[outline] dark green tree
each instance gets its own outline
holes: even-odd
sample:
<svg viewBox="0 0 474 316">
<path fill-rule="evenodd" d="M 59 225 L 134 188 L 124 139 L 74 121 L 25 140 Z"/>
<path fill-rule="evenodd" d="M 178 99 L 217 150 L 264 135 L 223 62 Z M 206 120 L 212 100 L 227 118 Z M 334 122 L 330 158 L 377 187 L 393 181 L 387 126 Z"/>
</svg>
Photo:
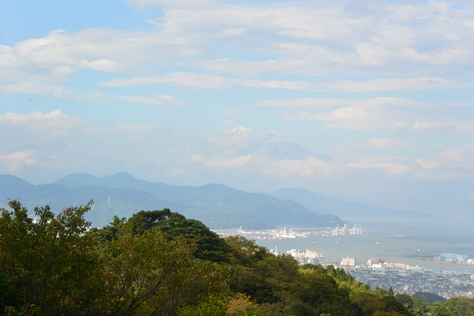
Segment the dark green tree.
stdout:
<svg viewBox="0 0 474 316">
<path fill-rule="evenodd" d="M 95 243 L 94 238 L 87 236 L 82 236 L 89 226 L 83 215 L 90 210 L 91 203 L 81 207 L 71 207 L 56 215 L 52 212 L 48 206 L 34 209 L 35 219 L 28 217 L 28 210 L 17 201 L 10 201 L 9 205 L 12 210 L 1 209 L 0 224 L 0 274 L 4 276 L 8 282 L 13 282 L 19 289 L 20 300 L 19 311 L 26 315 L 34 314 L 39 315 L 54 315 L 100 313 L 97 309 L 103 297 L 103 284 L 100 280 L 100 272 L 101 262 L 98 254 L 94 251 Z"/>
<path fill-rule="evenodd" d="M 447 300 L 444 305 L 445 305 L 452 314 L 453 315 L 474 316 L 474 300 L 473 298 L 463 297 L 454 297 Z"/>
<path fill-rule="evenodd" d="M 141 211 L 133 215 L 124 225 L 126 231 L 132 234 L 142 234 L 156 227 L 163 232 L 168 240 L 173 240 L 179 237 L 183 238 L 189 242 L 196 245 L 194 256 L 197 258 L 215 262 L 222 262 L 226 261 L 226 250 L 224 240 L 206 226 L 200 221 L 189 219 L 178 213 L 172 212 L 168 209 L 164 209 L 160 211 Z"/>
<path fill-rule="evenodd" d="M 413 304 L 413 305 L 410 310 L 411 310 L 412 314 L 416 315 L 417 316 L 421 315 L 425 315 L 425 313 L 429 311 L 427 304 L 425 304 L 421 298 L 414 299 Z"/>
<path fill-rule="evenodd" d="M 127 234 L 127 232 L 124 225 L 126 221 L 126 217 L 121 219 L 114 215 L 113 221 L 109 225 L 102 228 L 101 229 L 97 228 L 92 228 L 85 234 L 91 236 L 98 241 L 98 248 L 100 252 L 107 253 L 111 253 L 111 248 L 112 242 L 121 238 Z"/>
<path fill-rule="evenodd" d="M 407 294 L 403 293 L 399 293 L 395 295 L 395 298 L 406 307 L 410 309 L 413 307 L 414 303 L 414 298 L 411 296 Z"/>
<path fill-rule="evenodd" d="M 446 300 L 445 298 L 439 295 L 433 293 L 423 292 L 417 292 L 412 296 L 415 298 L 419 298 L 423 300 L 423 302 L 428 303 L 443 302 L 443 304 Z"/>
<path fill-rule="evenodd" d="M 194 255 L 197 259 L 202 259 L 214 262 L 226 262 L 226 248 L 224 240 L 206 226 L 201 221 L 190 219 L 186 219 L 183 215 L 176 213 L 172 213 L 168 218 L 160 221 L 157 226 L 165 235 L 168 240 L 173 240 L 179 237 L 184 239 L 196 245 L 196 249 Z"/>
<path fill-rule="evenodd" d="M 443 305 L 439 306 L 437 306 L 434 310 L 432 314 L 434 316 L 457 316 L 456 314 L 447 307 Z"/>
<path fill-rule="evenodd" d="M 162 210 L 146 211 L 141 211 L 135 214 L 131 217 L 127 221 L 125 226 L 128 232 L 135 234 L 142 234 L 146 231 L 151 231 L 151 229 L 157 226 L 161 222 L 170 218 L 174 214 L 181 215 L 176 213 L 172 213 L 168 208 Z"/>
<path fill-rule="evenodd" d="M 272 256 L 265 247 L 260 246 L 253 241 L 241 236 L 231 236 L 224 239 L 226 246 L 226 251 L 227 261 L 232 264 L 246 267 L 251 268 L 255 267 L 256 263 L 268 257 Z"/>
<path fill-rule="evenodd" d="M 297 287 L 294 292 L 294 297 L 307 304 L 313 308 L 317 313 L 317 315 L 324 313 L 335 315 L 348 315 L 351 309 L 349 295 L 348 291 L 339 288 L 334 278 L 331 277 L 317 270 L 311 273 L 305 273 L 296 281 Z"/>
<path fill-rule="evenodd" d="M 395 294 L 394 291 L 392 287 L 389 287 L 388 292 L 387 290 L 387 295 L 392 296 L 396 295 Z"/>
<path fill-rule="evenodd" d="M 15 282 L 10 278 L 4 275 L 5 274 L 0 274 L 0 315 L 7 315 L 6 310 L 7 309 L 20 310 L 21 300 L 20 292 L 21 290 L 17 282 Z"/>
<path fill-rule="evenodd" d="M 277 256 L 269 256 L 258 262 L 255 267 L 255 273 L 262 285 L 255 294 L 258 303 L 274 303 L 284 301 L 294 289 L 297 280 L 299 276 L 297 263 L 295 259 L 288 255 L 279 255 Z"/>
<path fill-rule="evenodd" d="M 360 292 L 356 293 L 351 293 L 351 302 L 357 304 L 363 311 L 367 315 L 373 315 L 377 311 L 385 311 L 385 304 L 381 300 L 380 296 L 375 293 L 376 292 L 371 293 L 365 292 Z"/>
<path fill-rule="evenodd" d="M 227 284 L 223 281 L 228 269 L 222 265 L 193 257 L 194 247 L 182 238 L 168 241 L 163 233 L 156 227 L 140 235 L 136 234 L 125 236 L 113 242 L 112 247 L 112 253 L 109 257 L 109 267 L 104 272 L 103 280 L 108 284 L 110 300 L 106 304 L 111 315 L 177 315 L 178 311 L 189 306 L 194 306 L 209 300 L 211 295 L 229 296 Z"/>
<path fill-rule="evenodd" d="M 381 299 L 385 306 L 384 310 L 387 312 L 395 312 L 399 315 L 411 316 L 411 314 L 407 308 L 392 295 L 386 295 Z"/>
</svg>

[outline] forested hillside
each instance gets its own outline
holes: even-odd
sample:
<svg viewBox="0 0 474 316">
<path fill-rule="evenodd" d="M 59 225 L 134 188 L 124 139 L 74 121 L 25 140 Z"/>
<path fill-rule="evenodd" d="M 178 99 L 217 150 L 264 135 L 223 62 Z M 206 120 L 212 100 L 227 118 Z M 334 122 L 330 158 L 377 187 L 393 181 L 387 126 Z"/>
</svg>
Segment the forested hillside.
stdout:
<svg viewBox="0 0 474 316">
<path fill-rule="evenodd" d="M 437 316 L 474 315 L 474 298 L 452 298 L 443 303 L 427 304 L 406 294 L 396 294 L 391 290 L 371 289 L 368 285 L 358 282 L 343 270 L 332 266 L 311 265 L 299 266 L 292 257 L 285 255 L 274 255 L 250 240 L 240 237 L 221 238 L 199 221 L 189 219 L 168 209 L 138 212 L 129 218 L 115 218 L 109 225 L 100 229 L 90 229 L 90 224 L 83 217 L 91 209 L 92 203 L 78 207 L 71 207 L 56 215 L 47 207 L 34 208 L 34 217 L 30 217 L 26 209 L 16 200 L 9 202 L 9 209 L 1 209 L 0 226 L 0 315 L 171 315 L 194 316 L 256 316 L 260 315 L 327 316 L 433 315 Z"/>
</svg>

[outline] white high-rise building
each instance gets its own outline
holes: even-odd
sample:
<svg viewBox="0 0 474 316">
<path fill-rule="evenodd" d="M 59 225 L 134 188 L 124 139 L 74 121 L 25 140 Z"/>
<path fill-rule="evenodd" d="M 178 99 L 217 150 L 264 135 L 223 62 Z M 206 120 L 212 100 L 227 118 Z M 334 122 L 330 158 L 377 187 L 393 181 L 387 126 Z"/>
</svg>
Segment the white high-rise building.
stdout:
<svg viewBox="0 0 474 316">
<path fill-rule="evenodd" d="M 356 259 L 354 258 L 346 257 L 341 260 L 341 265 L 344 266 L 354 267 L 356 264 Z"/>
</svg>

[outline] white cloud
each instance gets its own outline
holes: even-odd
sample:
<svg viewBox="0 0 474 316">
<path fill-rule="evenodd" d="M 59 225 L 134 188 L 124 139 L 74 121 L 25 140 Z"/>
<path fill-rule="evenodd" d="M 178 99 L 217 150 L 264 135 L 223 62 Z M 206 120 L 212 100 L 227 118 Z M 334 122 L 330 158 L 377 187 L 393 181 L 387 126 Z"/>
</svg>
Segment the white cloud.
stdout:
<svg viewBox="0 0 474 316">
<path fill-rule="evenodd" d="M 400 78 L 378 79 L 367 81 L 351 81 L 347 80 L 322 84 L 323 87 L 335 90 L 354 92 L 394 91 L 405 91 L 428 90 L 438 90 L 470 87 L 474 84 L 453 81 L 441 78 L 431 77 L 419 77 L 417 78 Z"/>
<path fill-rule="evenodd" d="M 390 158 L 382 157 L 377 157 L 370 159 L 362 158 L 355 162 L 349 163 L 348 167 L 356 169 L 376 169 L 391 177 L 406 174 L 412 174 L 415 170 L 411 166 L 398 162 L 400 160 L 405 161 L 409 159 L 401 159 L 397 157 Z M 393 160 L 394 158 L 398 161 L 394 162 L 389 160 Z"/>
<path fill-rule="evenodd" d="M 156 126 L 145 125 L 135 124 L 120 124 L 112 127 L 106 128 L 107 127 L 97 128 L 98 127 L 87 129 L 87 132 L 91 133 L 95 133 L 99 132 L 104 133 L 104 132 L 109 133 L 147 133 L 152 132 L 159 131 L 163 130 L 163 128 Z"/>
<path fill-rule="evenodd" d="M 288 89 L 305 90 L 312 89 L 315 85 L 302 81 L 278 81 L 276 80 L 268 81 L 233 78 L 228 78 L 216 75 L 198 74 L 186 72 L 182 72 L 178 73 L 171 73 L 164 75 L 158 75 L 126 78 L 119 78 L 113 79 L 107 82 L 101 83 L 99 85 L 111 87 L 129 87 L 146 84 L 167 83 L 172 83 L 178 86 L 193 89 L 217 89 L 221 90 L 228 89 L 233 85 L 240 85 L 245 87 L 256 88 L 281 89 Z"/>
<path fill-rule="evenodd" d="M 65 126 L 69 124 L 73 121 L 77 120 L 77 117 L 72 117 L 65 114 L 60 110 L 55 110 L 50 113 L 43 113 L 39 111 L 33 112 L 29 114 L 12 113 L 8 113 L 0 116 L 0 122 L 3 122 L 4 124 L 13 123 L 26 123 L 40 127 L 45 127 L 52 124 L 53 122 L 57 122 L 61 126 Z M 67 120 L 70 120 L 66 123 L 62 123 Z"/>
<path fill-rule="evenodd" d="M 420 158 L 418 159 L 416 159 L 416 161 L 422 168 L 431 169 L 437 169 L 442 167 L 442 163 L 441 162 L 430 159 L 426 159 Z"/>
<path fill-rule="evenodd" d="M 33 150 L 23 150 L 25 151 L 20 151 L 4 155 L 0 155 L 0 160 L 5 160 L 8 164 L 8 168 L 9 172 L 13 172 L 17 171 L 22 163 L 28 165 L 32 165 L 36 163 L 34 159 L 35 155 L 35 151 Z"/>
<path fill-rule="evenodd" d="M 384 97 L 380 97 L 361 101 L 342 99 L 328 99 L 306 98 L 283 100 L 261 100 L 256 103 L 259 105 L 286 108 L 286 112 L 280 113 L 286 120 L 309 121 L 323 121 L 327 128 L 334 128 L 356 130 L 369 130 L 390 129 L 395 132 L 439 132 L 474 133 L 474 125 L 470 122 L 468 113 L 474 114 L 472 109 L 474 104 L 470 102 L 447 102 L 441 103 L 412 101 L 408 99 Z M 447 116 L 459 120 L 442 122 L 436 121 Z M 292 109 L 307 109 L 305 111 L 288 111 Z"/>
<path fill-rule="evenodd" d="M 220 31 L 214 36 L 216 37 L 246 37 L 248 32 L 248 29 L 240 27 L 238 28 L 233 28 Z"/>
<path fill-rule="evenodd" d="M 382 138 L 374 138 L 363 142 L 365 148 L 384 148 L 388 147 L 403 148 L 410 148 L 414 147 L 408 144 L 409 143 L 402 142 L 394 139 Z"/>
<path fill-rule="evenodd" d="M 101 93 L 96 93 L 92 94 L 79 94 L 73 97 L 77 100 L 89 100 L 93 102 L 102 103 L 111 103 L 110 99 L 117 99 L 126 101 L 130 102 L 148 104 L 159 106 L 176 107 L 189 106 L 190 104 L 182 100 L 180 100 L 170 95 L 151 95 L 143 96 L 121 95 L 109 95 Z"/>
<path fill-rule="evenodd" d="M 13 113 L 8 113 L 0 116 L 0 141 L 5 149 L 8 148 L 15 151 L 20 151 L 26 148 L 31 148 L 35 146 L 42 146 L 46 144 L 49 146 L 57 146 L 61 142 L 65 141 L 81 124 L 81 119 L 77 116 L 71 116 L 64 113 L 60 110 L 56 110 L 49 113 L 44 113 L 39 111 L 27 114 Z"/>
<path fill-rule="evenodd" d="M 300 108 L 304 109 L 319 108 L 333 107 L 346 105 L 354 102 L 353 100 L 343 99 L 330 99 L 308 98 L 298 98 L 300 99 L 276 100 L 260 100 L 256 105 L 265 106 L 277 107 L 292 108 Z"/>
<path fill-rule="evenodd" d="M 280 141 L 284 139 L 280 134 L 272 130 L 262 132 L 254 130 L 254 129 L 242 126 L 240 126 L 230 130 L 227 130 L 222 134 L 214 137 L 209 140 L 209 143 L 216 145 L 220 147 L 230 147 L 234 149 L 242 148 L 247 147 L 253 144 L 266 143 L 276 141 Z"/>
<path fill-rule="evenodd" d="M 220 146 L 248 146 L 249 143 L 254 141 L 257 136 L 258 132 L 251 128 L 240 126 L 230 130 L 225 131 L 223 135 L 218 136 L 211 139 L 210 143 L 216 144 Z"/>
<path fill-rule="evenodd" d="M 166 95 L 157 95 L 153 96 L 113 96 L 116 98 L 131 102 L 141 103 L 159 106 L 175 107 L 186 106 L 190 104 L 188 103 L 177 99 L 172 96 Z"/>
<path fill-rule="evenodd" d="M 462 146 L 449 150 L 443 151 L 439 156 L 440 160 L 443 164 L 443 166 L 450 167 L 458 167 L 468 169 L 474 169 L 474 143 Z"/>
<path fill-rule="evenodd" d="M 77 72 L 88 69 L 99 71 L 136 74 L 148 74 L 153 72 L 149 69 L 149 65 L 161 65 L 168 60 L 179 58 L 187 58 L 199 55 L 202 50 L 197 36 L 188 36 L 184 39 L 165 32 L 154 32 L 146 33 L 139 31 L 125 31 L 109 29 L 88 29 L 76 32 L 68 32 L 57 30 L 49 33 L 46 37 L 22 41 L 11 47 L 4 47 L 0 51 L 0 82 L 37 82 L 46 83 L 64 81 Z"/>
<path fill-rule="evenodd" d="M 0 159 L 6 160 L 9 162 L 13 163 L 24 162 L 27 164 L 34 164 L 34 160 L 32 159 L 35 155 L 35 151 L 33 150 L 28 150 L 24 151 L 16 152 L 5 155 L 0 155 Z"/>
<path fill-rule="evenodd" d="M 456 153 L 446 152 L 441 155 L 439 160 L 398 156 L 354 157 L 344 157 L 328 160 L 321 160 L 314 157 L 309 157 L 302 159 L 279 159 L 256 152 L 245 155 L 236 155 L 226 152 L 220 155 L 209 155 L 197 154 L 190 158 L 185 163 L 204 166 L 210 172 L 228 172 L 224 170 L 239 169 L 241 174 L 254 177 L 260 175 L 266 179 L 278 182 L 285 181 L 312 181 L 318 179 L 327 183 L 339 183 L 348 179 L 352 181 L 362 181 L 360 170 L 372 177 L 383 178 L 388 180 L 396 178 L 406 178 L 441 181 L 450 181 L 468 178 L 472 176 L 452 169 L 462 167 L 466 169 L 474 169 L 474 157 L 469 158 L 474 151 L 474 144 L 455 149 Z M 226 173 L 219 173 L 220 177 Z"/>
<path fill-rule="evenodd" d="M 267 162 L 265 167 L 263 167 L 262 174 L 278 176 L 279 177 L 291 177 L 295 176 L 308 177 L 316 177 L 320 179 L 330 179 L 332 180 L 345 178 L 349 176 L 351 172 L 359 170 L 366 170 L 370 169 L 377 170 L 387 177 L 393 177 L 407 174 L 411 175 L 415 173 L 416 169 L 412 163 L 411 159 L 403 157 L 388 157 L 360 158 L 348 158 L 341 160 L 337 160 L 325 161 L 317 159 L 313 157 L 307 157 L 309 158 L 296 160 L 287 159 L 276 161 L 271 161 Z"/>
<path fill-rule="evenodd" d="M 431 159 L 416 159 L 416 162 L 423 168 L 429 169 L 450 168 L 455 168 L 474 169 L 474 143 L 461 146 L 441 152 L 437 160 Z"/>
<path fill-rule="evenodd" d="M 393 127 L 397 122 L 406 120 L 403 114 L 396 111 L 378 106 L 374 106 L 369 103 L 365 104 L 359 103 L 331 110 L 322 109 L 318 111 L 304 111 L 292 113 L 285 113 L 284 118 L 288 120 L 307 121 L 326 121 L 325 126 L 328 128 L 332 128 L 356 130 L 377 130 Z"/>
<path fill-rule="evenodd" d="M 119 62 L 112 60 L 108 58 L 103 58 L 95 60 L 90 61 L 84 60 L 80 61 L 80 65 L 87 69 L 90 69 L 98 71 L 107 72 L 119 72 L 132 73 L 136 72 L 135 67 L 131 65 L 124 62 Z"/>
<path fill-rule="evenodd" d="M 308 90 L 313 89 L 314 85 L 310 83 L 301 81 L 279 81 L 275 80 L 271 81 L 253 80 L 235 79 L 231 80 L 236 84 L 241 85 L 246 87 L 257 88 L 280 89 Z"/>
<path fill-rule="evenodd" d="M 55 97 L 65 98 L 72 96 L 72 90 L 66 90 L 63 86 L 59 85 L 43 84 L 33 84 L 35 83 L 21 82 L 23 83 L 11 84 L 6 84 L 0 85 L 0 91 L 14 93 L 37 94 L 44 95 L 51 94 Z"/>
<path fill-rule="evenodd" d="M 170 61 L 218 72 L 226 72 L 241 75 L 256 75 L 264 73 L 297 74 L 320 74 L 333 73 L 402 76 L 414 76 L 413 80 L 381 79 L 365 84 L 346 82 L 334 83 L 333 87 L 347 90 L 398 89 L 406 90 L 417 85 L 419 89 L 430 89 L 434 87 L 458 87 L 462 84 L 438 77 L 449 75 L 469 75 L 473 72 L 474 45 L 471 7 L 461 10 L 446 6 L 440 9 L 440 1 L 431 1 L 421 4 L 388 4 L 372 1 L 354 6 L 343 0 L 327 2 L 321 0 L 270 4 L 226 4 L 219 0 L 128 0 L 131 5 L 139 7 L 155 4 L 165 5 L 164 16 L 151 32 L 107 29 L 88 29 L 76 32 L 56 30 L 41 38 L 24 40 L 13 46 L 0 45 L 0 82 L 31 82 L 52 83 L 66 80 L 79 71 L 90 69 L 97 71 L 137 74 L 152 74 L 152 66 L 161 66 Z M 235 59 L 235 55 L 219 50 L 223 46 L 241 54 L 273 54 L 272 58 Z M 291 83 L 241 82 L 236 84 L 284 88 Z M 294 89 L 308 89 L 308 83 L 302 87 L 300 82 Z"/>
<path fill-rule="evenodd" d="M 181 65 L 188 65 L 219 72 L 226 72 L 241 75 L 255 75 L 261 73 L 286 73 L 319 74 L 328 72 L 357 73 L 384 75 L 417 76 L 455 74 L 469 74 L 472 69 L 471 61 L 474 55 L 473 42 L 471 37 L 472 27 L 469 23 L 472 15 L 472 9 L 458 10 L 448 7 L 440 11 L 435 2 L 428 2 L 424 4 L 405 4 L 389 5 L 372 1 L 362 4 L 356 9 L 344 1 L 326 3 L 322 1 L 296 2 L 263 6 L 255 5 L 251 6 L 229 5 L 211 9 L 199 15 L 183 14 L 180 25 L 187 28 L 203 26 L 206 22 L 218 18 L 215 25 L 221 25 L 224 30 L 240 27 L 249 30 L 253 37 L 247 41 L 233 43 L 250 51 L 264 51 L 278 54 L 276 58 L 257 61 L 224 58 L 218 59 L 181 61 Z M 421 15 L 408 20 L 403 12 Z"/>
<path fill-rule="evenodd" d="M 334 107 L 346 105 L 367 106 L 377 106 L 386 104 L 390 104 L 403 107 L 425 108 L 434 104 L 430 103 L 423 103 L 401 98 L 381 97 L 360 101 L 348 99 L 333 99 L 325 98 L 327 99 L 313 98 L 305 98 L 282 100 L 261 100 L 256 104 L 263 106 L 285 107 L 290 108 L 301 108 L 305 109 L 318 108 Z"/>
<path fill-rule="evenodd" d="M 252 154 L 249 154 L 241 156 L 228 158 L 226 157 L 220 157 L 206 158 L 201 155 L 196 155 L 186 161 L 188 163 L 197 162 L 195 163 L 200 163 L 212 168 L 219 169 L 237 168 L 241 168 L 245 165 L 253 160 L 254 158 Z"/>
<path fill-rule="evenodd" d="M 226 89 L 232 84 L 225 78 L 220 76 L 204 75 L 192 73 L 182 72 L 180 73 L 172 73 L 164 75 L 159 75 L 135 77 L 125 79 L 123 78 L 118 78 L 99 84 L 100 85 L 111 87 L 129 87 L 146 84 L 167 83 L 171 83 L 188 88 L 199 89 Z"/>
<path fill-rule="evenodd" d="M 432 122 L 424 121 L 417 121 L 413 123 L 413 130 L 415 131 L 426 132 L 424 131 L 446 132 L 465 133 L 470 134 L 474 133 L 474 124 L 467 122 L 453 122 L 449 121 L 445 122 L 441 122 L 431 121 Z"/>
</svg>

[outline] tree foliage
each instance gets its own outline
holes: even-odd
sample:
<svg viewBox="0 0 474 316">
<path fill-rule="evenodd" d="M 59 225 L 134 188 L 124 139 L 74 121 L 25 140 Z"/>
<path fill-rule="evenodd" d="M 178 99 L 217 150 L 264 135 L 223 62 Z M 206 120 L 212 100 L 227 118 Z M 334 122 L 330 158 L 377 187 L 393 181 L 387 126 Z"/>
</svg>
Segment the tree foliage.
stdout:
<svg viewBox="0 0 474 316">
<path fill-rule="evenodd" d="M 447 300 L 443 297 L 436 294 L 424 292 L 417 292 L 412 296 L 415 298 L 420 298 L 423 302 L 427 303 L 444 302 Z"/>
<path fill-rule="evenodd" d="M 101 229 L 94 229 L 89 233 L 100 240 L 104 251 L 110 251 L 111 242 L 128 235 L 140 235 L 151 231 L 155 228 L 159 229 L 165 235 L 167 240 L 170 241 L 180 237 L 198 246 L 194 248 L 194 257 L 215 262 L 222 262 L 226 261 L 224 240 L 199 221 L 195 220 L 189 219 L 178 213 L 172 212 L 168 208 L 163 210 L 145 211 L 138 212 L 128 219 L 115 217 L 111 224 Z"/>
<path fill-rule="evenodd" d="M 114 242 L 112 246 L 112 254 L 106 277 L 109 283 L 111 301 L 110 314 L 119 315 L 174 315 L 180 309 L 189 305 L 193 306 L 206 299 L 211 294 L 225 294 L 228 290 L 227 285 L 221 281 L 227 269 L 214 263 L 203 260 L 198 260 L 193 257 L 194 247 L 181 239 L 167 241 L 165 235 L 155 228 L 140 235 L 130 235 Z"/>
<path fill-rule="evenodd" d="M 101 229 L 91 228 L 84 216 L 92 204 L 69 208 L 56 215 L 47 207 L 35 208 L 33 218 L 18 201 L 10 201 L 10 210 L 0 209 L 0 315 L 112 315 L 125 316 L 158 315 L 181 316 L 413 316 L 433 315 L 437 316 L 474 315 L 474 299 L 462 297 L 449 299 L 444 303 L 429 304 L 405 294 L 394 294 L 392 288 L 371 290 L 368 285 L 357 281 L 343 269 L 332 266 L 310 265 L 298 266 L 296 260 L 287 255 L 274 255 L 254 242 L 240 236 L 221 238 L 201 223 L 168 210 L 142 211 L 127 219 L 115 217 L 109 225 Z"/>
<path fill-rule="evenodd" d="M 0 221 L 0 268 L 2 274 L 18 286 L 20 293 L 21 302 L 18 306 L 20 311 L 26 314 L 78 314 L 91 312 L 100 300 L 102 291 L 100 283 L 96 277 L 101 266 L 100 258 L 94 250 L 95 242 L 93 238 L 82 236 L 90 224 L 84 220 L 83 214 L 88 211 L 92 203 L 82 207 L 71 207 L 56 215 L 50 211 L 49 206 L 34 209 L 35 219 L 29 218 L 27 210 L 17 201 L 11 201 L 9 205 L 13 211 L 2 209 Z"/>
</svg>

